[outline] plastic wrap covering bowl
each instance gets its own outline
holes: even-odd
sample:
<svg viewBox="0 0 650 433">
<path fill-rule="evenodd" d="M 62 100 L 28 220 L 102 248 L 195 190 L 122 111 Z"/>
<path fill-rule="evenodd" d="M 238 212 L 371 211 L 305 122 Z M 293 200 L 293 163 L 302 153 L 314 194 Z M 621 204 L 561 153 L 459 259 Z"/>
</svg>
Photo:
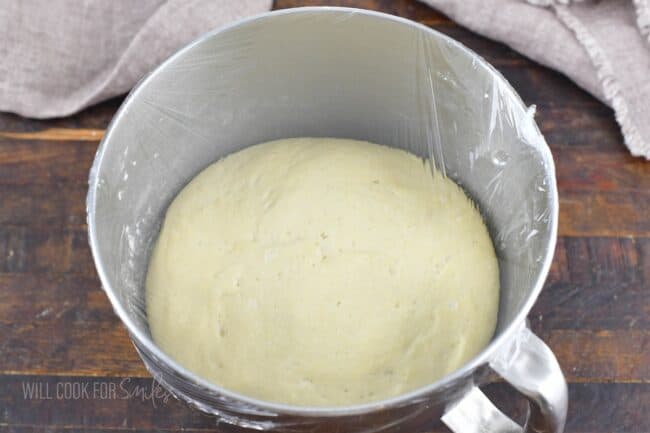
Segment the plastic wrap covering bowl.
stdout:
<svg viewBox="0 0 650 433">
<path fill-rule="evenodd" d="M 340 8 L 304 8 L 264 14 L 209 33 L 178 52 L 145 78 L 130 94 L 113 120 L 99 148 L 90 176 L 87 203 L 90 244 L 103 287 L 150 372 L 168 389 L 201 410 L 218 415 L 222 421 L 260 430 L 351 432 L 412 429 L 440 419 L 457 432 L 512 431 L 560 432 L 564 427 L 567 402 L 566 382 L 552 353 L 526 326 L 526 317 L 541 290 L 551 262 L 556 239 L 558 204 L 554 167 L 550 152 L 529 111 L 503 77 L 475 53 L 440 33 L 404 19 L 368 11 Z M 152 342 L 144 306 L 144 284 L 149 256 L 167 206 L 184 185 L 209 164 L 230 153 L 255 144 L 276 139 L 303 136 L 353 138 L 405 149 L 431 159 L 475 200 L 487 224 L 497 252 L 501 278 L 501 297 L 497 330 L 490 344 L 465 366 L 434 383 L 389 399 L 348 407 L 304 407 L 265 402 L 229 391 L 202 379 L 176 363 Z M 498 411 L 479 389 L 491 368 L 529 400 L 531 411 L 523 428 Z"/>
</svg>

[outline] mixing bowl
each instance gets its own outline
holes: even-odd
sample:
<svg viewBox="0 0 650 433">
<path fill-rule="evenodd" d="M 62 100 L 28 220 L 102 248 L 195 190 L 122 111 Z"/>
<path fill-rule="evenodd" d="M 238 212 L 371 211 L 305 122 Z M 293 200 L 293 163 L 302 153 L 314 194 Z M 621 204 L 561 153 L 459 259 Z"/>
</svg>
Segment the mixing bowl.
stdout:
<svg viewBox="0 0 650 433">
<path fill-rule="evenodd" d="M 304 431 L 356 431 L 403 430 L 439 418 L 455 432 L 509 431 L 562 432 L 567 410 L 567 386 L 558 364 L 549 348 L 527 328 L 526 318 L 541 290 L 552 259 L 557 233 L 558 202 L 553 159 L 530 111 L 502 76 L 475 53 L 436 31 L 401 18 L 368 11 L 342 8 L 304 8 L 267 13 L 207 34 L 176 53 L 143 80 L 129 95 L 113 120 L 99 148 L 90 175 L 87 204 L 90 245 L 103 287 L 149 371 L 176 396 L 228 423 L 261 430 Z M 345 407 L 310 407 L 282 405 L 241 395 L 200 378 L 171 359 L 151 339 L 144 303 L 144 281 L 151 249 L 167 207 L 182 187 L 207 165 L 232 152 L 268 140 L 301 136 L 354 138 L 401 148 L 429 157 L 477 202 L 494 242 L 500 266 L 501 292 L 497 330 L 490 344 L 463 367 L 436 382 L 393 398 Z M 490 370 L 497 373 L 530 401 L 529 415 L 523 428 L 508 419 L 479 390 Z"/>
</svg>

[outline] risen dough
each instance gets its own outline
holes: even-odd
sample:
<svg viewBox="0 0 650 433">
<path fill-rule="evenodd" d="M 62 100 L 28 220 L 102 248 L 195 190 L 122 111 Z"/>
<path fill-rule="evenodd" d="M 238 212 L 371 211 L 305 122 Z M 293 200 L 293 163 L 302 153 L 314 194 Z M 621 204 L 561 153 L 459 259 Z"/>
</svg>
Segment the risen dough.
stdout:
<svg viewBox="0 0 650 433">
<path fill-rule="evenodd" d="M 248 396 L 297 405 L 341 405 L 365 402 L 396 395 L 437 380 L 472 358 L 489 342 L 495 328 L 499 288 L 498 266 L 491 240 L 478 211 L 456 184 L 432 173 L 420 158 L 404 151 L 360 141 L 319 138 L 298 138 L 265 143 L 234 153 L 208 167 L 186 186 L 170 205 L 150 263 L 147 279 L 147 313 L 153 337 L 159 346 L 180 364 L 211 381 Z"/>
</svg>

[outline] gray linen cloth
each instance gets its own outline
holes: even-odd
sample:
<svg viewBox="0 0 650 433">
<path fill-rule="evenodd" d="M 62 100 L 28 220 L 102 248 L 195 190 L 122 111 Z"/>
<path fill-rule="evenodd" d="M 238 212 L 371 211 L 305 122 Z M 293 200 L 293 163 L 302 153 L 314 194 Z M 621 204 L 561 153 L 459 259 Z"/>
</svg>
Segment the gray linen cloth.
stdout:
<svg viewBox="0 0 650 433">
<path fill-rule="evenodd" d="M 144 75 L 178 49 L 205 32 L 247 16 L 265 12 L 271 8 L 272 0 L 0 0 L 0 111 L 9 111 L 29 117 L 45 118 L 66 116 L 98 102 L 126 92 Z"/>
<path fill-rule="evenodd" d="M 562 72 L 582 87 L 614 109 L 616 118 L 621 127 L 626 144 L 632 154 L 650 159 L 650 0 L 588 0 L 579 2 L 566 0 L 423 0 L 461 24 L 480 34 L 505 43 L 515 50 L 540 63 Z"/>
<path fill-rule="evenodd" d="M 45 118 L 65 116 L 105 99 L 126 92 L 146 73 L 176 50 L 202 33 L 243 17 L 270 9 L 272 0 L 0 0 L 0 111 L 8 111 L 31 117 Z M 501 41 L 532 59 L 564 73 L 582 87 L 613 108 L 631 154 L 650 159 L 650 0 L 590 0 L 570 2 L 566 0 L 422 0 L 463 25 L 485 36 Z"/>
</svg>

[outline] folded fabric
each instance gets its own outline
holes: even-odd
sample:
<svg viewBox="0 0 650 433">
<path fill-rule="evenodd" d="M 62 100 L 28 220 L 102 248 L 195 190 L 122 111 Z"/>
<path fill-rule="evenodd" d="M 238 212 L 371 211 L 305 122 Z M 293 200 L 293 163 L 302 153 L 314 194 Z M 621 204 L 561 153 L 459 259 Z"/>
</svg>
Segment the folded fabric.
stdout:
<svg viewBox="0 0 650 433">
<path fill-rule="evenodd" d="M 650 0 L 609 0 L 603 1 L 535 0 L 422 0 L 461 24 L 478 33 L 502 42 L 519 52 L 540 63 L 562 72 L 582 87 L 612 107 L 622 130 L 626 144 L 632 154 L 650 159 Z"/>
<path fill-rule="evenodd" d="M 29 117 L 44 118 L 66 116 L 98 102 L 126 92 L 144 75 L 178 49 L 205 32 L 247 16 L 268 11 L 272 5 L 271 0 L 5 0 L 0 10 L 0 111 L 9 111 Z"/>
<path fill-rule="evenodd" d="M 29 117 L 45 118 L 67 116 L 95 103 L 126 92 L 145 74 L 179 48 L 203 33 L 246 16 L 270 10 L 273 0 L 84 0 L 7 0 L 0 9 L 0 100 L 0 111 L 10 111 Z M 478 33 L 503 42 L 532 59 L 560 71 L 613 108 L 631 154 L 650 158 L 650 12 L 650 0 L 619 0 L 570 2 L 563 0 L 422 0 Z"/>
</svg>

